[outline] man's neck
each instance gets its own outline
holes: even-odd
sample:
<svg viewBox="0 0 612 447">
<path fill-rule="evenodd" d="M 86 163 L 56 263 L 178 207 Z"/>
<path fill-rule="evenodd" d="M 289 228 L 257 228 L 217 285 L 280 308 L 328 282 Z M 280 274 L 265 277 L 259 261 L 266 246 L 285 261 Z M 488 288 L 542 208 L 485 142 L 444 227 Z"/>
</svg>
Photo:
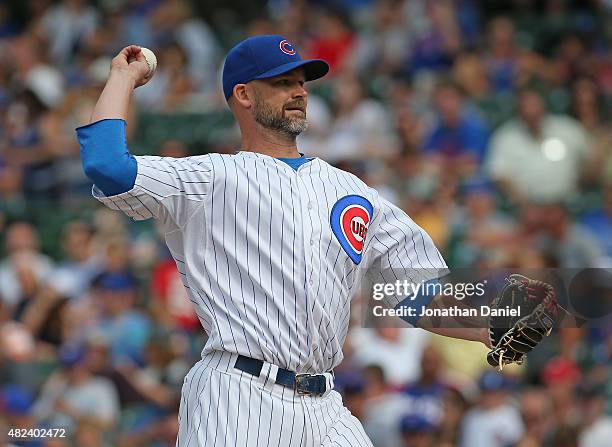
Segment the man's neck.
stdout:
<svg viewBox="0 0 612 447">
<path fill-rule="evenodd" d="M 282 133 L 260 128 L 258 132 L 251 134 L 243 134 L 242 138 L 241 147 L 244 150 L 279 158 L 299 158 L 300 154 L 298 150 L 295 137 Z"/>
</svg>

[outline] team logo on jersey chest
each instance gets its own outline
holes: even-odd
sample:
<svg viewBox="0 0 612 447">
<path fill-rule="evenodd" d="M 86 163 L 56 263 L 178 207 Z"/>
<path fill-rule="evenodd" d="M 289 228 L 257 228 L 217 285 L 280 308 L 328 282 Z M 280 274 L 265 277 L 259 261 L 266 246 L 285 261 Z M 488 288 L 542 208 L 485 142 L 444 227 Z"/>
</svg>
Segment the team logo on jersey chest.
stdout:
<svg viewBox="0 0 612 447">
<path fill-rule="evenodd" d="M 359 264 L 362 257 L 362 253 L 368 228 L 373 212 L 373 207 L 369 201 L 362 196 L 354 195 L 349 195 L 341 198 L 336 202 L 332 208 L 330 218 L 330 222 L 332 230 L 342 247 L 355 264 Z"/>
</svg>

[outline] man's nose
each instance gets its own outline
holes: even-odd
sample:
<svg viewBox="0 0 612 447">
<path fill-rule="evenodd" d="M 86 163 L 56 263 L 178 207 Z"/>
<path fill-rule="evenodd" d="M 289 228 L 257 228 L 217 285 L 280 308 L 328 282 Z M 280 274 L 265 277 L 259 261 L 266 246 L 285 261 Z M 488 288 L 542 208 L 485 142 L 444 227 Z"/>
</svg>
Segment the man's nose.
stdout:
<svg viewBox="0 0 612 447">
<path fill-rule="evenodd" d="M 299 83 L 297 87 L 294 91 L 293 97 L 296 98 L 306 98 L 308 94 L 308 93 L 304 87 L 303 85 L 299 85 Z"/>
</svg>

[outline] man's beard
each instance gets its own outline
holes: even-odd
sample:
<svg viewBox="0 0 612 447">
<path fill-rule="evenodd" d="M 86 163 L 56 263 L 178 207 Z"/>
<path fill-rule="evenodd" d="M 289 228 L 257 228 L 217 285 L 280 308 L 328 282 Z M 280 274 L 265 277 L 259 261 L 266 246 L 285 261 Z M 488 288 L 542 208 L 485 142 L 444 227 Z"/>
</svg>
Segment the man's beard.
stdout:
<svg viewBox="0 0 612 447">
<path fill-rule="evenodd" d="M 259 124 L 268 129 L 275 130 L 289 136 L 294 138 L 306 130 L 308 126 L 308 122 L 305 116 L 302 118 L 284 116 L 284 109 L 277 112 L 264 101 L 259 94 L 256 94 L 254 108 L 255 119 Z M 305 108 L 305 101 L 297 101 L 289 105 L 295 107 Z"/>
</svg>

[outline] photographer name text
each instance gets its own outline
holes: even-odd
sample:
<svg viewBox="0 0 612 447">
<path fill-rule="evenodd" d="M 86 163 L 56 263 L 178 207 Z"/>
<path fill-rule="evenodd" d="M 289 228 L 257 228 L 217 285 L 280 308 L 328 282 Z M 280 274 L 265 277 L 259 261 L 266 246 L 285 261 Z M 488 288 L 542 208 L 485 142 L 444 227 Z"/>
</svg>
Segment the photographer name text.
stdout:
<svg viewBox="0 0 612 447">
<path fill-rule="evenodd" d="M 387 308 L 381 305 L 377 305 L 372 308 L 373 315 L 377 317 L 395 316 L 400 317 L 484 317 L 489 316 L 498 317 L 521 317 L 521 307 L 513 308 L 509 307 L 501 308 L 492 308 L 488 306 L 481 306 L 478 308 L 470 308 L 454 306 L 443 308 L 430 308 L 422 306 L 420 310 L 416 308 L 404 305 L 401 305 L 395 308 Z"/>
</svg>

